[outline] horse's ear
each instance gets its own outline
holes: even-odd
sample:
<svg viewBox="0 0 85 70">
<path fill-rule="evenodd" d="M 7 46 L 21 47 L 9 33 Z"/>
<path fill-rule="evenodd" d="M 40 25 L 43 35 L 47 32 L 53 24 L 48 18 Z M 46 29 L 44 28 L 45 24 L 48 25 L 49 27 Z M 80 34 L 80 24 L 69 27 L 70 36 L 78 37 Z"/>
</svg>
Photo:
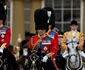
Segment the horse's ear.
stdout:
<svg viewBox="0 0 85 70">
<path fill-rule="evenodd" d="M 67 37 L 66 37 L 68 41 L 71 41 L 71 39 Z"/>
</svg>

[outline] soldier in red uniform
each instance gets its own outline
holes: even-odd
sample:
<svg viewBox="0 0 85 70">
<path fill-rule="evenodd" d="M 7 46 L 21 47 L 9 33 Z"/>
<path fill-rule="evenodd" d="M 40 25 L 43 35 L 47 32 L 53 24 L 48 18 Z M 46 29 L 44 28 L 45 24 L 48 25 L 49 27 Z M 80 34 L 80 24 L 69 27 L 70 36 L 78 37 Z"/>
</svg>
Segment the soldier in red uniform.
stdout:
<svg viewBox="0 0 85 70">
<path fill-rule="evenodd" d="M 14 57 L 13 54 L 8 50 L 8 47 L 10 43 L 11 31 L 10 31 L 10 28 L 6 26 L 5 26 L 6 14 L 7 14 L 7 11 L 6 8 L 5 9 L 3 4 L 0 4 L 0 56 L 2 56 L 2 58 L 0 58 L 2 60 L 2 62 L 4 62 L 4 60 L 7 60 L 7 63 L 10 64 L 13 69 L 13 70 L 17 70 L 17 65 L 16 65 L 16 62 Z M 3 66 L 3 63 L 2 63 L 2 66 L 0 67 L 0 70 L 3 70 L 3 67 L 2 67 Z M 1 65 L 1 64 L 0 65 Z M 9 70 L 10 70 L 10 69 Z"/>
<path fill-rule="evenodd" d="M 48 30 L 48 23 L 47 22 L 48 18 L 47 11 L 43 9 L 37 9 L 34 14 L 35 27 L 36 25 L 35 30 L 37 31 L 37 35 L 33 36 L 30 40 L 30 42 L 28 46 L 28 49 L 32 51 L 33 50 L 37 50 L 37 52 L 40 48 L 41 51 L 37 54 L 40 55 L 40 60 L 45 63 L 47 63 L 48 69 L 49 70 L 53 70 L 51 69 L 56 70 L 57 70 L 56 64 L 54 67 L 53 63 L 52 63 L 54 58 L 55 58 L 57 51 L 56 43 L 55 39 L 52 38 L 47 35 L 46 33 Z M 48 62 L 49 58 L 51 58 L 51 60 L 49 61 Z M 52 65 L 49 64 L 49 62 L 51 62 Z"/>
</svg>

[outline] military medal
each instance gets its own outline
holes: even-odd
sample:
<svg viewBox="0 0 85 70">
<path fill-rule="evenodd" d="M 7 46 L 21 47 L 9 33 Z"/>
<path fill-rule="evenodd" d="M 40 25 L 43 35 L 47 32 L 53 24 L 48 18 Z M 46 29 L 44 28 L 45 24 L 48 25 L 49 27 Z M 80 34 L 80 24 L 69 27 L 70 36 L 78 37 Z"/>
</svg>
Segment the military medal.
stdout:
<svg viewBox="0 0 85 70">
<path fill-rule="evenodd" d="M 4 39 L 3 39 L 0 41 L 4 42 Z"/>
<path fill-rule="evenodd" d="M 76 36 L 73 37 L 76 38 Z"/>
<path fill-rule="evenodd" d="M 45 45 L 44 50 L 45 51 L 47 51 L 47 47 Z"/>
</svg>

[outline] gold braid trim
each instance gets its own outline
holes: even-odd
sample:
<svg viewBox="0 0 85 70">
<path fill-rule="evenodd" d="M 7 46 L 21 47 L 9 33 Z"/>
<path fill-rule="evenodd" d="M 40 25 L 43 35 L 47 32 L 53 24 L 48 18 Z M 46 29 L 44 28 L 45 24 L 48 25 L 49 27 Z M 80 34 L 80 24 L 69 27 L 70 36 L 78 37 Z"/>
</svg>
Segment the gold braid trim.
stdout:
<svg viewBox="0 0 85 70">
<path fill-rule="evenodd" d="M 54 39 L 54 36 L 49 35 L 48 31 L 46 34 L 46 35 L 51 38 Z"/>
<path fill-rule="evenodd" d="M 47 35 L 49 36 L 47 37 L 51 37 L 50 38 L 54 39 L 54 36 Z"/>
<path fill-rule="evenodd" d="M 31 40 L 32 50 L 34 50 L 37 45 L 37 48 L 40 44 L 40 40 L 41 42 L 40 38 L 34 45 L 33 42 L 33 37 Z"/>
</svg>

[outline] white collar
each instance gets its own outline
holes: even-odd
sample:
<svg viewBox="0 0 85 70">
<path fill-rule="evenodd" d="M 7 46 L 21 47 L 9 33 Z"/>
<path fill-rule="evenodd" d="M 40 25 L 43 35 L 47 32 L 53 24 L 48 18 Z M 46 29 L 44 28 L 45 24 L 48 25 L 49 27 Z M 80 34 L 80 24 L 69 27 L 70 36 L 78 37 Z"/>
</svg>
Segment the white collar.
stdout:
<svg viewBox="0 0 85 70">
<path fill-rule="evenodd" d="M 75 30 L 71 30 L 73 36 L 75 36 L 76 30 L 74 31 Z"/>
<path fill-rule="evenodd" d="M 73 31 L 75 30 L 71 30 L 72 33 L 74 33 L 78 30 Z"/>
</svg>

